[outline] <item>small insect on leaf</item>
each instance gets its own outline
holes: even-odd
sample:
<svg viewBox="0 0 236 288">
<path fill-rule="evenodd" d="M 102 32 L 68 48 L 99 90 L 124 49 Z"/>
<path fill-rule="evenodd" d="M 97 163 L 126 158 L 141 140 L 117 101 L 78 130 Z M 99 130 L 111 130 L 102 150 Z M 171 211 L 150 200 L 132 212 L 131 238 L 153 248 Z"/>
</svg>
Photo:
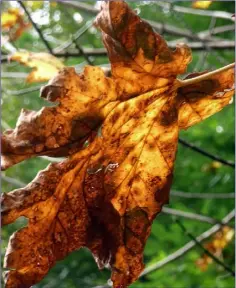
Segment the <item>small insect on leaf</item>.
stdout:
<svg viewBox="0 0 236 288">
<path fill-rule="evenodd" d="M 233 65 L 211 74 L 206 72 L 190 74 L 185 80 L 176 79 L 178 75 L 185 73 L 192 58 L 191 51 L 187 45 L 179 44 L 174 51 L 168 48 L 166 41 L 122 1 L 107 1 L 102 3 L 102 8 L 95 21 L 95 25 L 101 30 L 103 42 L 106 47 L 111 65 L 111 77 L 106 77 L 101 68 L 86 66 L 81 74 L 77 74 L 74 68 L 57 65 L 51 57 L 40 54 L 15 54 L 14 59 L 37 69 L 34 73 L 40 78 L 45 74 L 45 66 L 57 73 L 41 91 L 41 97 L 58 104 L 53 107 L 44 107 L 38 111 L 21 111 L 15 130 L 7 130 L 2 137 L 2 169 L 6 169 L 17 163 L 31 157 L 45 155 L 57 157 L 66 156 L 66 160 L 56 164 L 51 164 L 44 170 L 39 172 L 33 181 L 25 187 L 2 195 L 2 225 L 10 224 L 20 217 L 25 215 L 29 220 L 28 225 L 12 235 L 5 257 L 5 268 L 9 269 L 6 278 L 6 288 L 30 287 L 39 282 L 56 262 L 66 257 L 69 253 L 82 247 L 87 247 L 92 253 L 99 268 L 110 267 L 112 271 L 111 278 L 114 288 L 127 287 L 137 279 L 144 268 L 143 253 L 151 228 L 152 222 L 161 211 L 164 204 L 168 203 L 180 130 L 188 128 L 221 110 L 225 106 L 229 104 L 234 93 L 234 72 Z"/>
</svg>

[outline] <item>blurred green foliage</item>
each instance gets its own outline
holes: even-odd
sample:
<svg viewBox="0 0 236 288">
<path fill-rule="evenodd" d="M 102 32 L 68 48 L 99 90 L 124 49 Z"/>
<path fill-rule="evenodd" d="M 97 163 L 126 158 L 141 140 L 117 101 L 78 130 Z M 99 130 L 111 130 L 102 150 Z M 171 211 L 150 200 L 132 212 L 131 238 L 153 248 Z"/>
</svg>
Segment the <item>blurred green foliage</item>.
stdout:
<svg viewBox="0 0 236 288">
<path fill-rule="evenodd" d="M 225 271 L 214 262 L 206 272 L 202 272 L 196 267 L 195 262 L 202 252 L 199 248 L 195 248 L 183 257 L 150 274 L 133 284 L 132 288 L 234 288 L 234 279 Z M 179 191 L 205 193 L 228 193 L 234 191 L 234 170 L 230 167 L 222 165 L 218 168 L 211 169 L 213 161 L 191 150 L 179 145 L 172 188 Z M 24 1 L 32 16 L 53 48 L 68 40 L 70 36 L 84 26 L 93 16 L 87 12 L 57 3 L 52 5 L 47 1 Z M 73 253 L 54 267 L 41 283 L 35 286 L 43 288 L 74 288 L 78 287 L 87 288 L 106 283 L 111 273 L 107 270 L 99 271 L 89 251 L 84 248 Z M 210 152 L 229 160 L 234 160 L 234 105 L 230 105 L 222 111 L 188 130 L 180 133 L 182 138 Z M 18 116 L 22 108 L 37 110 L 48 103 L 38 97 L 38 91 L 17 95 L 13 93 L 26 88 L 37 86 L 39 84 L 27 84 L 23 78 L 12 77 L 7 79 L 4 75 L 5 72 L 26 72 L 30 70 L 15 62 L 2 64 L 2 125 L 4 130 L 10 127 L 14 127 Z M 190 240 L 187 235 L 183 234 L 179 226 L 175 223 L 170 215 L 160 214 L 153 224 L 152 231 L 145 249 L 144 261 L 146 265 L 159 261 L 182 246 Z M 187 14 L 183 14 L 163 9 L 153 2 L 143 1 L 129 3 L 143 18 L 191 30 L 193 34 L 201 31 L 208 30 L 211 25 L 218 26 L 232 24 L 230 20 Z M 233 199 L 191 199 L 171 197 L 169 207 L 186 211 L 204 214 L 220 220 L 235 207 Z M 189 67 L 189 72 L 218 68 L 234 61 L 234 52 L 225 50 L 216 51 L 212 50 L 193 52 L 193 60 Z M 34 178 L 38 171 L 45 168 L 49 163 L 46 159 L 39 158 L 28 160 L 13 167 L 6 171 L 3 175 L 28 183 Z M 13 48 L 39 52 L 47 50 L 36 32 L 31 28 L 12 44 Z M 92 27 L 77 41 L 83 47 L 91 47 L 96 48 L 103 47 L 100 35 L 96 28 Z M 193 235 L 198 235 L 210 228 L 209 224 L 187 219 L 182 219 L 185 226 Z M 2 229 L 2 256 L 4 256 L 9 236 L 26 222 L 20 219 L 15 223 Z M 210 10 L 219 10 L 234 13 L 234 2 L 215 1 L 211 6 Z M 223 254 L 223 261 L 233 268 L 234 262 L 234 245 L 230 244 Z M 65 58 L 63 60 L 66 65 L 74 66 L 86 64 L 83 57 Z M 6 192 L 18 187 L 2 179 L 2 191 Z M 106 57 L 91 57 L 96 66 L 108 62 Z M 234 40 L 234 30 L 217 36 L 225 39 Z M 10 6 L 18 6 L 16 1 L 2 2 L 2 12 Z M 179 38 L 168 34 L 162 35 L 169 41 Z M 179 1 L 175 4 L 189 7 L 192 3 Z M 9 50 L 5 45 L 1 50 L 9 54 Z M 96 4 L 90 0 L 89 4 Z"/>
</svg>

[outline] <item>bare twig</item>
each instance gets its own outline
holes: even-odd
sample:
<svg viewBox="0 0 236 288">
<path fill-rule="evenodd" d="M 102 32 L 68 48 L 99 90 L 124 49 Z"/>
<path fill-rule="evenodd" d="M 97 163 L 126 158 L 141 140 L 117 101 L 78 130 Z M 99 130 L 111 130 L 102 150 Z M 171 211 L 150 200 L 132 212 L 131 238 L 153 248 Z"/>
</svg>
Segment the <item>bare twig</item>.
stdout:
<svg viewBox="0 0 236 288">
<path fill-rule="evenodd" d="M 1 179 L 6 182 L 13 185 L 13 186 L 20 187 L 20 188 L 26 186 L 27 184 L 17 179 L 10 177 L 6 176 L 5 174 L 1 173 Z"/>
<path fill-rule="evenodd" d="M 225 160 L 221 158 L 216 155 L 210 153 L 190 143 L 180 138 L 179 139 L 179 143 L 205 156 L 212 159 L 217 161 L 225 165 L 229 166 L 233 168 L 235 168 L 235 163 L 231 162 L 232 161 Z"/>
<path fill-rule="evenodd" d="M 207 16 L 212 17 L 225 19 L 233 21 L 232 16 L 232 14 L 224 11 L 215 11 L 199 9 L 195 9 L 187 7 L 175 5 L 170 4 L 172 3 L 167 3 L 163 1 L 157 1 L 156 4 L 161 7 L 169 10 L 170 9 L 171 9 L 176 12 L 188 14 L 190 14 L 202 16 Z"/>
<path fill-rule="evenodd" d="M 41 39 L 44 43 L 46 47 L 51 54 L 55 54 L 53 52 L 53 50 L 48 42 L 43 35 L 42 31 L 41 31 L 37 25 L 33 20 L 30 14 L 22 1 L 17 1 L 23 9 L 28 17 L 33 26 L 38 33 Z"/>
<path fill-rule="evenodd" d="M 174 261 L 185 255 L 186 253 L 192 249 L 197 245 L 195 241 L 193 240 L 192 240 L 179 249 L 165 258 L 151 265 L 144 270 L 140 277 L 140 278 L 157 270 Z M 195 238 L 197 241 L 201 243 L 203 241 L 207 239 L 221 229 L 223 227 L 219 224 L 217 224 L 212 227 L 204 232 L 202 234 Z M 223 218 L 222 223 L 226 224 L 235 217 L 235 210 L 232 210 L 228 215 Z"/>
<path fill-rule="evenodd" d="M 192 233 L 188 232 L 184 225 L 183 224 L 179 219 L 175 219 L 176 223 L 179 225 L 182 230 L 188 237 L 194 241 L 196 245 L 200 247 L 205 253 L 206 254 L 211 258 L 218 264 L 231 274 L 233 276 L 235 276 L 235 271 L 232 270 L 232 269 L 219 259 L 213 254 L 209 251 L 197 240 L 195 236 L 192 235 Z"/>
<path fill-rule="evenodd" d="M 210 36 L 210 35 L 214 35 L 223 33 L 231 31 L 234 31 L 235 29 L 235 25 L 233 24 L 229 24 L 231 25 L 226 25 L 215 27 L 210 31 L 208 30 L 200 32 L 197 35 L 200 37 L 198 38 L 204 39 Z"/>
<path fill-rule="evenodd" d="M 10 78 L 19 79 L 23 79 L 27 77 L 28 75 L 28 73 L 20 72 L 3 72 L 1 73 L 1 77 L 2 79 L 6 78 L 6 79 Z"/>
<path fill-rule="evenodd" d="M 1 124 L 2 126 L 5 130 L 10 129 L 11 129 L 10 125 L 5 121 L 2 119 L 1 120 Z"/>
<path fill-rule="evenodd" d="M 58 158 L 46 156 L 39 156 L 40 158 L 54 163 L 59 163 L 64 160 L 66 159 L 64 158 Z"/>
<path fill-rule="evenodd" d="M 226 40 L 228 41 L 224 41 L 200 42 L 186 42 L 187 45 L 193 50 L 200 51 L 205 50 L 208 48 L 214 49 L 215 50 L 219 50 L 223 49 L 225 50 L 230 49 L 234 49 L 235 45 L 234 41 L 232 41 Z M 173 48 L 176 46 L 168 42 L 168 46 L 171 48 Z"/>
<path fill-rule="evenodd" d="M 178 197 L 186 198 L 191 199 L 231 199 L 235 198 L 235 194 L 233 193 L 193 193 L 189 192 L 175 191 L 172 190 L 171 192 L 171 196 Z"/>
<path fill-rule="evenodd" d="M 54 55 L 58 57 L 61 57 L 57 55 L 59 54 L 63 51 L 67 49 L 75 42 L 72 41 L 75 41 L 81 37 L 93 24 L 93 20 L 89 20 L 91 21 L 87 21 L 85 25 L 81 28 L 74 34 L 70 37 L 73 38 L 65 42 L 59 46 L 54 49 Z M 66 55 L 62 57 L 69 57 L 69 55 L 67 53 Z M 83 54 L 79 53 L 80 56 Z M 83 50 L 84 52 L 84 47 Z M 88 54 L 87 52 L 86 54 Z"/>
<path fill-rule="evenodd" d="M 167 33 L 178 36 L 186 37 L 192 39 L 196 39 L 196 38 L 190 30 L 186 29 L 182 29 L 168 24 L 158 23 L 158 22 L 146 19 L 142 19 L 144 20 L 150 24 L 156 31 L 163 33 Z M 74 2 L 76 1 L 70 1 L 58 0 L 61 4 L 70 6 L 79 10 L 82 10 L 88 13 L 95 15 L 99 12 L 99 10 L 91 5 L 84 3 L 78 2 L 80 1 Z"/>
<path fill-rule="evenodd" d="M 78 52 L 81 53 L 88 63 L 89 64 L 92 66 L 93 66 L 93 62 L 94 61 L 90 60 L 89 56 L 85 53 L 84 54 L 83 48 L 81 48 L 77 42 L 75 41 L 77 40 L 73 40 L 74 43 L 76 48 L 77 48 Z"/>
<path fill-rule="evenodd" d="M 9 95 L 18 96 L 27 94 L 32 92 L 39 91 L 39 89 L 40 89 L 42 85 L 38 86 L 36 86 L 23 89 L 17 90 L 4 90 L 5 93 Z"/>
<path fill-rule="evenodd" d="M 61 4 L 70 6 L 77 9 L 80 9 L 86 12 L 91 14 L 95 14 L 96 15 L 99 11 L 98 9 L 91 5 L 77 1 L 78 2 L 73 1 L 63 0 L 57 0 L 57 2 L 61 3 Z"/>
<path fill-rule="evenodd" d="M 221 221 L 219 220 L 217 220 L 211 217 L 195 213 L 186 212 L 181 210 L 173 209 L 174 208 L 163 207 L 162 210 L 163 213 L 168 214 L 175 216 L 177 216 L 189 219 L 194 220 L 201 222 L 205 222 L 211 224 L 221 223 Z"/>
</svg>

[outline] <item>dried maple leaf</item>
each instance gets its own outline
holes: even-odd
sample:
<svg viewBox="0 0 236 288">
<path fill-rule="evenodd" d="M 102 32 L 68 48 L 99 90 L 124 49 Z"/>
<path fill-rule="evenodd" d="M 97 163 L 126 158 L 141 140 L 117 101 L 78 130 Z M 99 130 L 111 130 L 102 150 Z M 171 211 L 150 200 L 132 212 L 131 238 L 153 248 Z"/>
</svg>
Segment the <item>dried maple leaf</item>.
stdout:
<svg viewBox="0 0 236 288">
<path fill-rule="evenodd" d="M 29 23 L 25 23 L 23 15 L 18 8 L 9 8 L 7 11 L 2 13 L 1 18 L 1 26 L 3 30 L 3 32 L 7 32 L 8 34 L 8 38 L 10 41 L 14 41 L 18 39 L 26 29 L 27 29 L 32 25 Z"/>
<path fill-rule="evenodd" d="M 234 236 L 234 229 L 228 226 L 224 226 L 223 228 L 214 235 L 212 240 L 204 245 L 205 248 L 211 253 L 218 258 L 222 256 L 223 249 L 231 242 Z M 203 254 L 196 262 L 196 264 L 202 271 L 206 271 L 208 267 L 208 265 L 212 263 L 213 259 L 208 255 L 207 254 Z"/>
<path fill-rule="evenodd" d="M 50 54 L 46 53 L 34 53 L 26 51 L 21 51 L 23 52 L 17 52 L 13 54 L 10 58 L 10 60 L 18 61 L 19 62 L 29 67 L 34 68 L 31 73 L 27 76 L 26 81 L 26 82 L 30 83 L 35 82 L 40 82 L 49 80 L 53 77 L 57 75 L 57 74 L 64 66 L 64 64 L 58 59 L 54 56 Z"/>
<path fill-rule="evenodd" d="M 40 281 L 57 260 L 64 258 L 68 253 L 83 246 L 89 247 L 101 269 L 105 265 L 111 265 L 113 287 L 126 287 L 137 279 L 143 268 L 143 250 L 151 228 L 152 221 L 168 201 L 177 147 L 179 129 L 186 129 L 217 112 L 228 104 L 233 95 L 234 73 L 233 68 L 228 67 L 212 73 L 191 74 L 185 81 L 176 79 L 177 75 L 185 72 L 187 65 L 191 60 L 191 50 L 185 45 L 179 45 L 175 51 L 171 51 L 164 40 L 152 30 L 149 24 L 143 21 L 123 1 L 110 1 L 103 4 L 102 10 L 96 19 L 96 25 L 102 30 L 103 40 L 107 48 L 112 70 L 112 78 L 107 78 L 99 67 L 86 67 L 83 74 L 77 75 L 72 68 L 65 68 L 42 89 L 42 96 L 51 101 L 60 102 L 56 107 L 44 108 L 40 111 L 23 113 L 19 119 L 15 129 L 3 135 L 3 164 L 5 168 L 25 159 L 37 155 L 61 155 L 62 151 L 64 156 L 73 155 L 59 164 L 54 164 L 38 174 L 31 184 L 22 189 L 15 190 L 2 196 L 3 211 L 2 222 L 7 225 L 23 215 L 29 219 L 29 225 L 14 234 L 9 243 L 5 259 L 5 267 L 11 269 L 6 276 L 6 287 L 28 287 Z M 90 136 L 102 123 L 101 136 Z M 84 140 L 90 138 L 90 145 L 84 149 Z"/>
</svg>

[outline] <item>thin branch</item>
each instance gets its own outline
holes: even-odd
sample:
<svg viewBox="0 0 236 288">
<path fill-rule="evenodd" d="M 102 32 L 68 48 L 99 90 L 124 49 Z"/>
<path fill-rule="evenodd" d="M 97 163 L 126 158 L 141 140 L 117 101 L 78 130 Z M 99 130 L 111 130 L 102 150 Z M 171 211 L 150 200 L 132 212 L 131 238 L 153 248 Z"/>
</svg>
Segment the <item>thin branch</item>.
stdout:
<svg viewBox="0 0 236 288">
<path fill-rule="evenodd" d="M 79 53 L 81 53 L 88 63 L 89 64 L 92 66 L 94 65 L 92 59 L 91 61 L 89 57 L 85 52 L 84 54 L 83 48 L 81 48 L 75 39 L 73 41 L 75 45 L 75 46 L 77 49 Z"/>
<path fill-rule="evenodd" d="M 85 3 L 72 1 L 62 0 L 57 0 L 57 2 L 63 4 L 63 5 L 67 5 L 77 9 L 80 9 L 88 13 L 96 15 L 99 11 L 98 9 L 91 5 Z"/>
<path fill-rule="evenodd" d="M 142 19 L 144 20 L 150 24 L 155 30 L 161 33 L 166 33 L 178 36 L 186 37 L 192 39 L 196 39 L 196 35 L 193 35 L 193 34 L 190 30 L 186 29 L 182 29 L 175 26 L 169 25 L 170 24 L 165 24 L 150 20 L 146 19 Z M 82 10 L 88 13 L 95 15 L 99 12 L 99 10 L 91 5 L 84 3 L 79 2 L 71 1 L 58 0 L 59 3 L 70 6 L 79 10 Z"/>
<path fill-rule="evenodd" d="M 4 79 L 4 78 L 7 79 L 9 78 L 22 79 L 26 78 L 28 75 L 28 73 L 20 72 L 2 72 L 1 74 L 1 78 Z"/>
<path fill-rule="evenodd" d="M 165 33 L 177 36 L 181 36 L 184 37 L 195 40 L 195 35 L 190 31 L 186 29 L 184 29 L 174 26 L 171 25 L 166 23 L 159 23 L 152 20 L 144 19 L 142 20 L 144 20 L 150 24 L 155 31 L 161 34 Z"/>
<path fill-rule="evenodd" d="M 38 156 L 41 158 L 48 161 L 55 163 L 60 163 L 60 162 L 65 160 L 65 158 L 58 158 L 46 156 Z"/>
<path fill-rule="evenodd" d="M 28 17 L 33 26 L 39 35 L 41 39 L 44 43 L 46 47 L 51 54 L 53 54 L 53 50 L 48 42 L 43 35 L 43 34 L 37 25 L 33 20 L 30 14 L 22 1 L 17 1 L 23 9 Z"/>
<path fill-rule="evenodd" d="M 83 52 L 73 51 L 69 52 L 60 50 L 60 52 L 57 52 L 60 47 L 61 50 L 61 48 L 65 49 L 69 47 L 73 43 L 72 39 L 71 41 L 66 42 L 67 46 L 61 46 L 54 50 L 53 51 L 53 55 L 56 57 L 61 57 L 65 58 L 72 57 L 80 57 L 85 55 L 89 57 L 90 56 L 107 56 L 107 50 L 104 48 L 92 48 L 82 47 L 80 48 L 84 51 Z M 217 42 L 204 42 L 206 43 L 198 42 L 186 42 L 186 43 L 192 50 L 197 51 L 204 51 L 208 48 L 210 48 L 216 50 L 230 50 L 235 48 L 235 44 L 234 41 L 221 41 Z M 171 41 L 167 43 L 169 48 L 174 49 L 176 48 L 177 41 Z M 4 56 L 2 57 L 1 58 L 1 63 L 9 63 L 9 56 Z"/>
<path fill-rule="evenodd" d="M 225 160 L 219 157 L 204 150 L 180 138 L 179 139 L 179 143 L 186 147 L 187 147 L 207 157 L 219 162 L 223 164 L 231 167 L 235 169 L 235 163 L 231 162 L 232 161 Z"/>
<path fill-rule="evenodd" d="M 173 11 L 186 14 L 190 14 L 202 16 L 207 16 L 212 17 L 225 19 L 233 21 L 232 16 L 232 14 L 224 11 L 215 11 L 199 9 L 195 9 L 187 7 L 175 5 L 173 5 L 170 3 L 163 2 L 157 1 L 156 4 L 161 7 L 170 10 L 170 9 Z"/>
<path fill-rule="evenodd" d="M 227 25 L 215 27 L 210 31 L 208 30 L 200 32 L 197 34 L 199 38 L 204 39 L 210 36 L 210 35 L 214 35 L 223 33 L 233 31 L 235 30 L 235 25 L 233 24 L 229 24 L 231 25 Z"/>
<path fill-rule="evenodd" d="M 201 248 L 205 253 L 206 254 L 211 258 L 218 264 L 231 274 L 231 275 L 235 277 L 235 271 L 232 270 L 232 269 L 219 259 L 213 254 L 209 251 L 197 240 L 195 236 L 194 236 L 189 232 L 187 230 L 180 220 L 178 219 L 175 220 L 175 221 L 186 235 L 195 242 L 195 244 Z"/>
<path fill-rule="evenodd" d="M 5 93 L 9 95 L 18 96 L 27 94 L 32 92 L 39 91 L 42 85 L 38 86 L 36 86 L 23 89 L 17 90 L 4 90 Z"/>
<path fill-rule="evenodd" d="M 235 193 L 194 193 L 178 191 L 173 191 L 172 189 L 171 194 L 171 196 L 178 197 L 186 198 L 191 199 L 234 199 L 235 197 Z"/>
<path fill-rule="evenodd" d="M 6 182 L 14 186 L 19 187 L 21 188 L 26 186 L 27 184 L 17 179 L 10 177 L 6 176 L 5 174 L 1 173 L 1 179 Z"/>
<path fill-rule="evenodd" d="M 173 209 L 174 208 L 163 207 L 162 210 L 163 213 L 168 214 L 175 216 L 177 216 L 189 219 L 194 220 L 201 222 L 203 222 L 211 224 L 221 223 L 221 221 L 208 216 L 203 215 L 195 213 L 186 212 L 181 210 Z"/>
<path fill-rule="evenodd" d="M 186 244 L 182 247 L 165 258 L 151 265 L 144 270 L 140 277 L 140 278 L 157 270 L 174 261 L 182 257 L 183 256 L 197 245 L 195 241 L 192 240 Z M 217 224 L 212 227 L 204 232 L 202 234 L 195 238 L 200 243 L 210 237 L 222 228 L 221 224 Z M 228 214 L 228 215 L 223 218 L 222 223 L 226 224 L 235 217 L 235 209 Z"/>
<path fill-rule="evenodd" d="M 235 44 L 234 41 L 226 40 L 225 41 L 221 41 L 203 42 L 186 42 L 186 43 L 192 50 L 196 51 L 200 51 L 205 50 L 210 48 L 216 50 L 229 49 L 233 49 L 235 48 Z M 170 48 L 174 49 L 175 48 L 175 44 L 174 46 L 171 42 L 169 43 L 167 43 Z"/>
<path fill-rule="evenodd" d="M 92 20 L 88 21 L 87 21 L 85 25 L 76 32 L 75 34 L 71 35 L 71 39 L 67 41 L 66 41 L 62 44 L 54 49 L 54 55 L 58 56 L 57 55 L 64 50 L 68 49 L 74 42 L 72 41 L 75 41 L 79 39 L 93 24 L 93 21 Z M 81 54 L 80 56 L 83 54 L 80 53 L 78 54 Z"/>
<path fill-rule="evenodd" d="M 197 83 L 207 79 L 211 78 L 211 77 L 221 73 L 235 67 L 235 63 L 230 63 L 232 64 L 227 65 L 216 70 L 212 71 L 211 72 L 200 75 L 200 76 L 185 80 L 179 80 L 180 82 L 180 87 L 182 87 Z"/>
<path fill-rule="evenodd" d="M 10 125 L 5 121 L 2 119 L 1 118 L 1 123 L 2 127 L 6 130 L 11 129 Z"/>
</svg>

